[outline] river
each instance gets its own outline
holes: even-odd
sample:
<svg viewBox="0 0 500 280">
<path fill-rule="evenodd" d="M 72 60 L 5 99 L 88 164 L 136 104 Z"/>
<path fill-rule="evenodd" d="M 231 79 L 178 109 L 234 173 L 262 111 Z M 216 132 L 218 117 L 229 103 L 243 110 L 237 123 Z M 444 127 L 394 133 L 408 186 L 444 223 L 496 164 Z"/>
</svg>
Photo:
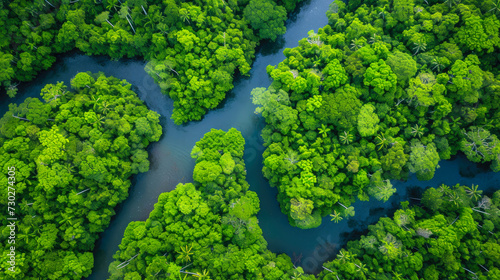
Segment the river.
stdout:
<svg viewBox="0 0 500 280">
<path fill-rule="evenodd" d="M 256 87 L 268 87 L 271 82 L 265 71 L 267 64 L 276 65 L 285 58 L 282 53 L 283 49 L 296 47 L 300 39 L 306 36 L 308 31 L 315 30 L 327 24 L 326 11 L 331 0 L 310 0 L 303 4 L 299 11 L 291 16 L 287 24 L 287 33 L 275 43 L 264 45 L 260 48 L 249 76 L 236 79 L 234 88 L 219 108 L 210 112 L 200 121 L 178 126 L 170 119 L 174 103 L 161 93 L 159 88 L 143 69 L 146 62 L 134 60 L 111 61 L 105 57 L 90 57 L 75 53 L 61 57 L 53 67 L 43 73 L 33 82 L 20 86 L 19 95 L 14 99 L 0 98 L 0 116 L 7 110 L 7 102 L 21 102 L 27 97 L 39 96 L 40 91 L 45 84 L 63 81 L 69 86 L 70 79 L 79 72 L 89 71 L 94 72 L 102 71 L 107 75 L 125 79 L 133 85 L 133 89 L 150 109 L 160 113 L 164 134 L 159 142 L 151 144 L 148 149 L 151 163 L 150 171 L 135 176 L 127 198 L 116 210 L 117 214 L 112 220 L 109 227 L 101 234 L 94 251 L 95 264 L 93 274 L 86 279 L 93 280 L 102 280 L 108 277 L 108 266 L 113 260 L 112 256 L 117 250 L 125 229 L 130 221 L 145 221 L 161 193 L 172 190 L 179 183 L 191 182 L 194 163 L 190 156 L 191 149 L 200 138 L 212 128 L 227 130 L 233 126 L 241 131 L 246 141 L 244 160 L 245 159 L 250 189 L 257 192 L 261 203 L 261 210 L 258 216 L 264 237 L 269 244 L 268 248 L 275 253 L 287 253 L 298 266 L 302 266 L 306 272 L 318 272 L 323 262 L 333 257 L 341 246 L 348 240 L 356 237 L 367 228 L 368 224 L 376 222 L 379 217 L 385 216 L 403 200 L 407 200 L 407 192 L 416 187 L 437 186 L 443 183 L 450 185 L 458 183 L 469 185 L 473 183 L 478 184 L 483 189 L 497 189 L 500 184 L 500 174 L 489 172 L 469 162 L 462 156 L 458 156 L 455 160 L 442 162 L 433 180 L 425 182 L 419 182 L 413 177 L 406 182 L 392 182 L 399 191 L 386 203 L 375 201 L 355 203 L 356 217 L 335 224 L 326 216 L 321 226 L 315 229 L 303 230 L 289 226 L 286 216 L 281 213 L 276 197 L 277 193 L 276 188 L 271 188 L 261 173 L 263 148 L 260 133 L 265 124 L 262 118 L 254 113 L 255 107 L 251 102 L 250 91 Z"/>
</svg>

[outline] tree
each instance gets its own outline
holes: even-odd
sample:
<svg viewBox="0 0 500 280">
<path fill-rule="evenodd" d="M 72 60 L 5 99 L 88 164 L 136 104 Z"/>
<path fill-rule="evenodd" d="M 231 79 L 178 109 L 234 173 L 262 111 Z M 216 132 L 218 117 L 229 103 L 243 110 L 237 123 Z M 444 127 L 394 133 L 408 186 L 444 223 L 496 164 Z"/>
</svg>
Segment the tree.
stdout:
<svg viewBox="0 0 500 280">
<path fill-rule="evenodd" d="M 328 63 L 322 72 L 324 77 L 323 85 L 325 90 L 336 89 L 343 85 L 347 82 L 349 78 L 344 68 L 340 63 L 338 59 L 334 59 Z"/>
<path fill-rule="evenodd" d="M 369 183 L 368 193 L 369 195 L 374 197 L 378 200 L 385 202 L 396 192 L 396 189 L 392 187 L 391 181 L 387 179 L 383 180 L 381 176 L 383 174 L 379 171 L 372 175 L 370 179 L 370 185 Z"/>
<path fill-rule="evenodd" d="M 500 155 L 500 150 L 499 141 L 496 135 L 492 134 L 487 130 L 481 127 L 472 126 L 468 131 L 462 130 L 464 137 L 460 142 L 460 148 L 466 155 L 468 159 L 474 162 L 486 162 L 494 160 Z"/>
<path fill-rule="evenodd" d="M 448 74 L 452 76 L 451 77 L 448 87 L 450 91 L 456 93 L 456 96 L 452 96 L 457 100 L 463 100 L 469 103 L 476 103 L 479 99 L 479 90 L 483 84 L 483 71 L 476 65 L 478 61 L 476 56 L 469 56 L 466 58 L 472 58 L 464 61 L 458 60 L 453 64 Z"/>
<path fill-rule="evenodd" d="M 378 122 L 379 124 L 379 119 L 377 115 L 374 111 L 375 111 L 375 107 L 370 104 L 366 104 L 362 106 L 358 116 L 358 131 L 362 137 L 367 137 L 375 135 L 379 129 Z"/>
<path fill-rule="evenodd" d="M 415 42 L 414 43 L 413 51 L 415 51 L 414 56 L 421 52 L 426 51 L 427 47 L 427 43 L 420 39 Z"/>
<path fill-rule="evenodd" d="M 336 90 L 335 94 L 328 94 L 324 96 L 322 106 L 317 110 L 316 115 L 323 123 L 331 124 L 335 124 L 338 132 L 348 130 L 353 126 L 357 126 L 357 116 L 361 107 L 361 101 L 357 98 L 358 90 L 348 84 L 342 88 Z"/>
<path fill-rule="evenodd" d="M 249 4 L 244 8 L 243 13 L 246 20 L 248 20 L 253 29 L 258 31 L 259 37 L 262 39 L 269 39 L 273 41 L 280 35 L 284 34 L 286 30 L 284 23 L 286 16 L 286 11 L 283 7 L 275 5 L 275 2 L 268 0 L 250 0 Z"/>
<path fill-rule="evenodd" d="M 323 124 L 322 123 L 321 128 L 319 128 L 319 133 L 323 136 L 321 137 L 326 138 L 329 131 L 330 133 L 331 129 L 326 126 Z"/>
<path fill-rule="evenodd" d="M 490 53 L 500 46 L 500 39 L 498 35 L 498 31 L 500 26 L 500 21 L 493 15 L 484 18 L 484 19 L 477 15 L 471 15 L 465 18 L 465 24 L 460 28 L 456 34 L 457 42 L 466 47 L 469 51 L 484 52 Z"/>
<path fill-rule="evenodd" d="M 193 179 L 201 183 L 206 183 L 214 181 L 222 172 L 222 170 L 221 166 L 217 163 L 209 161 L 201 161 L 196 165 L 194 170 L 193 173 Z"/>
<path fill-rule="evenodd" d="M 304 220 L 312 213 L 313 207 L 313 202 L 310 200 L 302 198 L 292 198 L 290 202 L 291 204 L 290 210 L 291 212 L 291 216 L 293 219 L 300 220 Z"/>
<path fill-rule="evenodd" d="M 392 178 L 399 179 L 404 167 L 410 156 L 405 154 L 403 146 L 399 143 L 397 143 L 391 147 L 386 154 L 381 157 L 381 161 L 382 167 L 384 171 L 389 172 Z"/>
<path fill-rule="evenodd" d="M 396 75 L 399 83 L 404 84 L 411 78 L 414 77 L 417 71 L 417 64 L 415 60 L 408 54 L 401 52 L 397 51 L 390 54 L 386 62 L 390 66 L 392 70 Z"/>
<path fill-rule="evenodd" d="M 180 252 L 176 252 L 179 254 L 179 258 L 185 262 L 183 263 L 189 263 L 187 262 L 191 261 L 191 255 L 195 254 L 192 252 L 191 251 L 193 247 L 191 244 L 188 249 L 188 245 L 186 245 L 180 247 Z"/>
<path fill-rule="evenodd" d="M 340 141 L 345 145 L 349 145 L 353 140 L 353 136 L 350 132 L 346 131 L 344 131 L 343 134 L 339 135 Z"/>
<path fill-rule="evenodd" d="M 85 72 L 80 72 L 71 79 L 71 86 L 72 88 L 77 90 L 81 90 L 85 88 L 88 88 L 95 83 L 95 79 L 87 73 Z"/>
<path fill-rule="evenodd" d="M 373 87 L 374 92 L 378 94 L 380 98 L 391 99 L 396 89 L 397 77 L 392 70 L 383 60 L 379 60 L 378 62 L 372 63 L 366 71 L 364 75 L 364 85 Z"/>
<path fill-rule="evenodd" d="M 411 151 L 408 164 L 408 167 L 411 172 L 416 173 L 417 178 L 420 180 L 428 180 L 432 179 L 434 175 L 435 169 L 439 167 L 438 163 L 440 159 L 434 143 L 431 143 L 425 146 L 419 141 L 414 141 L 411 146 Z"/>
<path fill-rule="evenodd" d="M 11 62 L 13 58 L 12 54 L 1 52 L 0 50 L 0 65 L 1 69 L 3 69 L 1 73 L 0 74 L 0 84 L 5 83 L 3 82 L 9 81 L 13 78 L 15 73 Z"/>
<path fill-rule="evenodd" d="M 334 221 L 336 223 L 340 222 L 343 218 L 340 213 L 335 210 L 334 210 L 332 214 L 329 215 L 332 217 L 331 221 Z"/>
<path fill-rule="evenodd" d="M 109 11 L 105 11 L 103 12 L 97 16 L 96 15 L 95 21 L 96 23 L 101 24 L 104 22 L 108 23 L 113 29 L 114 27 L 114 25 L 109 22 Z"/>
<path fill-rule="evenodd" d="M 285 135 L 291 130 L 295 129 L 298 125 L 298 112 L 290 106 L 290 101 L 286 92 L 281 90 L 277 92 L 270 90 L 265 90 L 265 88 L 256 88 L 252 90 L 252 100 L 254 104 L 263 106 L 256 109 L 256 113 L 262 113 L 268 123 L 275 125 L 280 132 Z"/>
<path fill-rule="evenodd" d="M 435 104 L 442 96 L 445 90 L 444 86 L 440 84 L 436 84 L 435 76 L 431 73 L 421 73 L 416 77 L 410 79 L 409 84 L 407 91 L 408 96 L 410 97 L 412 101 L 415 100 L 415 103 L 419 106 L 427 107 Z"/>
<path fill-rule="evenodd" d="M 413 14 L 414 0 L 394 0 L 394 10 L 392 14 L 397 21 L 403 22 L 408 21 Z"/>
</svg>

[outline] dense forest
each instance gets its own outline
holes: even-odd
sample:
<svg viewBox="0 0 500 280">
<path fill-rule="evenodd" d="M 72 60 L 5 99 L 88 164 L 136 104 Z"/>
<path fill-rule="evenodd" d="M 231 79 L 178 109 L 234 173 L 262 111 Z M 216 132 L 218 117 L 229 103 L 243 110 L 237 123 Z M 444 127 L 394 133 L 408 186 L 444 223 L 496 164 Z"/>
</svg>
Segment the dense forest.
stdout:
<svg viewBox="0 0 500 280">
<path fill-rule="evenodd" d="M 267 71 L 274 81 L 269 89 L 257 88 L 252 92 L 254 102 L 267 123 L 262 132 L 265 144 L 263 173 L 279 191 L 278 199 L 284 214 L 288 215 L 291 224 L 301 228 L 312 228 L 320 225 L 322 217 L 330 214 L 335 221 L 354 215 L 355 211 L 350 205 L 355 199 L 367 200 L 371 197 L 385 201 L 395 192 L 390 179 L 404 180 L 413 172 L 420 181 L 432 179 L 440 160 L 447 159 L 461 151 L 473 162 L 490 163 L 493 171 L 500 171 L 500 145 L 498 137 L 500 130 L 500 79 L 497 70 L 500 22 L 497 18 L 499 7 L 488 1 L 416 1 L 410 0 L 376 1 L 351 1 L 347 5 L 338 0 L 331 4 L 327 14 L 330 24 L 301 40 L 298 47 L 284 50 L 286 59 L 277 66 L 268 66 Z"/>
<path fill-rule="evenodd" d="M 31 81 L 40 71 L 48 69 L 55 61 L 57 54 L 77 49 L 88 55 L 106 55 L 113 59 L 128 57 L 143 58 L 148 61 L 145 69 L 174 101 L 174 111 L 172 117 L 177 124 L 200 119 L 208 109 L 214 109 L 225 97 L 227 92 L 233 88 L 233 78 L 237 73 L 244 75 L 249 72 L 256 47 L 262 39 L 274 40 L 286 30 L 284 23 L 288 12 L 292 11 L 300 0 L 229 0 L 191 1 L 169 0 L 162 1 L 130 0 L 126 1 L 114 0 L 39 0 L 31 1 L 17 0 L 9 3 L 0 2 L 0 60 L 0 81 L 9 96 L 16 95 L 18 82 Z"/>
<path fill-rule="evenodd" d="M 178 184 L 175 190 L 161 194 L 147 221 L 131 222 L 126 229 L 114 261 L 109 268 L 111 275 L 110 279 L 225 279 L 288 279 L 303 272 L 301 268 L 294 268 L 289 257 L 284 254 L 277 256 L 267 249 L 267 243 L 263 237 L 256 215 L 260 208 L 257 193 L 248 190 L 249 186 L 246 180 L 245 164 L 242 159 L 245 141 L 240 132 L 233 128 L 227 132 L 213 129 L 204 136 L 192 149 L 191 155 L 196 161 L 193 173 L 194 183 Z"/>
<path fill-rule="evenodd" d="M 265 148 L 262 173 L 278 191 L 277 200 L 291 225 L 304 229 L 318 227 L 326 215 L 335 223 L 355 215 L 353 201 L 374 199 L 387 201 L 396 191 L 390 180 L 405 180 L 414 174 L 420 180 L 431 180 L 440 162 L 462 152 L 471 161 L 489 166 L 492 171 L 500 171 L 500 74 L 498 66 L 500 0 L 352 0 L 347 3 L 335 0 L 326 12 L 329 24 L 300 41 L 298 47 L 285 49 L 285 60 L 266 69 L 273 82 L 269 88 L 255 88 L 250 97 L 267 124 L 261 132 Z M 190 155 L 195 161 L 192 183 L 179 184 L 173 191 L 162 193 L 146 221 L 131 221 L 109 267 L 110 279 L 331 279 L 500 279 L 500 191 L 484 195 L 477 185 L 432 186 L 410 202 L 402 202 L 392 217 L 384 217 L 367 229 L 359 239 L 349 241 L 316 275 L 307 274 L 286 255 L 269 251 L 257 218 L 261 206 L 256 192 L 250 191 L 243 159 L 245 140 L 235 128 L 226 131 L 211 129 L 193 148 Z M 107 228 L 118 204 L 127 198 L 132 176 L 149 170 L 148 145 L 161 139 L 160 115 L 148 109 L 125 81 L 99 73 L 81 72 L 67 85 L 61 82 L 44 86 L 39 98 L 26 98 L 22 104 L 12 104 L 0 121 L 0 164 L 1 204 L 14 209 L 0 213 L 2 228 L 0 239 L 4 252 L 12 251 L 9 237 L 15 232 L 16 272 L 9 271 L 9 254 L 0 255 L 0 279 L 81 279 L 90 275 L 94 264 L 93 251 L 98 235 Z M 300 0 L 149 0 L 18 0 L 0 4 L 0 83 L 8 96 L 15 96 L 19 83 L 29 81 L 55 63 L 56 55 L 76 50 L 89 55 L 105 55 L 112 59 L 144 58 L 145 70 L 174 101 L 173 119 L 176 125 L 200 119 L 224 99 L 237 75 L 248 75 L 258 42 L 275 39 L 285 33 L 284 21 Z M 17 218 L 15 230 L 7 225 L 14 214 Z"/>
<path fill-rule="evenodd" d="M 482 194 L 477 185 L 467 186 L 454 185 L 453 187 L 442 185 L 437 188 L 428 188 L 421 198 L 421 204 L 410 207 L 408 202 L 403 202 L 392 218 L 383 217 L 376 224 L 368 226 L 369 232 L 358 240 L 348 242 L 347 248 L 341 249 L 334 260 L 323 265 L 324 270 L 317 278 L 330 280 L 343 279 L 423 279 L 428 280 L 451 279 L 500 279 L 500 235 L 498 231 L 500 224 L 500 191 L 496 191 L 491 198 Z"/>
<path fill-rule="evenodd" d="M 245 165 L 242 159 L 245 140 L 235 128 L 226 132 L 214 129 L 197 142 L 191 153 L 196 162 L 193 174 L 194 183 L 180 184 L 172 191 L 161 194 L 147 221 L 132 222 L 128 225 L 114 261 L 109 268 L 111 279 L 277 279 L 437 279 L 468 279 L 471 275 L 479 279 L 500 279 L 500 235 L 497 230 L 500 226 L 500 190 L 491 197 L 484 196 L 477 186 L 443 186 L 427 189 L 421 199 L 421 204 L 410 207 L 408 202 L 403 202 L 392 218 L 381 218 L 377 224 L 368 226 L 369 232 L 358 240 L 350 241 L 345 249 L 341 249 L 335 259 L 323 265 L 323 271 L 317 276 L 305 274 L 301 267 L 296 267 L 288 256 L 283 254 L 277 256 L 268 250 L 256 217 L 260 208 L 257 193 L 248 190 Z"/>
<path fill-rule="evenodd" d="M 7 211 L 0 212 L 2 231 L 0 238 L 4 252 L 9 252 L 12 245 L 16 248 L 16 268 L 15 273 L 7 269 L 9 256 L 4 253 L 0 256 L 2 269 L 0 279 L 80 279 L 89 275 L 94 264 L 92 250 L 100 232 L 106 229 L 114 212 L 115 206 L 127 198 L 131 175 L 148 171 L 149 163 L 146 148 L 150 142 L 158 141 L 162 133 L 158 113 L 149 110 L 131 89 L 130 83 L 100 74 L 80 73 L 71 80 L 71 91 L 64 83 L 48 84 L 41 91 L 42 100 L 28 97 L 21 105 L 10 104 L 10 109 L 0 120 L 0 165 L 3 170 L 13 170 L 15 181 L 11 181 L 7 172 L 0 173 L 1 191 L 0 204 L 10 206 L 17 220 L 15 244 L 8 242 Z M 14 205 L 8 204 L 8 197 L 12 195 L 17 198 Z"/>
</svg>

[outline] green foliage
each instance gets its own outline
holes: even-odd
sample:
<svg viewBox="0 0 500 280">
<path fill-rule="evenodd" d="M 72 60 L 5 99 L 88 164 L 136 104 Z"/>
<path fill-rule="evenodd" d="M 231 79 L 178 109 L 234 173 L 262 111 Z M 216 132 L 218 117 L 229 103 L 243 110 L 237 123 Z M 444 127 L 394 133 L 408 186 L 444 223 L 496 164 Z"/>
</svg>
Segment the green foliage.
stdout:
<svg viewBox="0 0 500 280">
<path fill-rule="evenodd" d="M 76 49 L 88 55 L 105 55 L 113 59 L 128 58 L 142 58 L 147 61 L 146 70 L 159 85 L 163 93 L 168 94 L 174 101 L 173 120 L 178 124 L 201 119 L 207 111 L 216 107 L 233 87 L 233 78 L 235 74 L 247 75 L 256 49 L 260 39 L 275 39 L 286 31 L 284 22 L 299 0 L 271 0 L 231 1 L 219 0 L 182 2 L 170 0 L 160 1 L 67 1 L 27 1 L 15 0 L 6 5 L 0 14 L 1 29 L 0 34 L 0 65 L 3 70 L 0 76 L 0 86 L 10 96 L 16 95 L 18 81 L 30 81 L 40 72 L 49 68 L 55 61 L 56 55 Z M 85 86 L 89 82 L 79 81 L 79 86 Z"/>
<path fill-rule="evenodd" d="M 149 167 L 148 154 L 145 149 L 149 142 L 158 141 L 162 132 L 158 114 L 149 110 L 130 88 L 130 84 L 112 77 L 106 77 L 102 74 L 80 73 L 72 80 L 73 91 L 68 91 L 63 83 L 45 85 L 41 92 L 44 103 L 35 98 L 29 98 L 19 105 L 11 104 L 10 109 L 0 121 L 0 164 L 5 170 L 13 165 L 16 169 L 16 181 L 14 185 L 18 199 L 16 208 L 18 238 L 16 242 L 16 273 L 6 270 L 0 272 L 0 279 L 80 279 L 89 275 L 93 266 L 93 249 L 99 233 L 107 227 L 114 213 L 114 207 L 128 196 L 131 176 L 140 172 L 146 172 Z M 7 187 L 2 192 L 2 205 L 7 205 Z M 1 184 L 7 185 L 7 172 L 0 175 Z M 119 131 L 126 123 L 129 128 L 125 135 Z M 148 133 L 141 132 L 141 126 L 148 126 Z M 11 245 L 4 239 L 5 250 Z M 4 212 L 2 220 L 7 222 Z M 6 229 L 6 222 L 1 224 Z"/>
<path fill-rule="evenodd" d="M 407 207 L 408 203 L 396 212 L 392 218 L 380 218 L 376 224 L 368 226 L 369 230 L 367 234 L 356 240 L 348 242 L 346 248 L 342 248 L 335 259 L 322 265 L 324 269 L 316 278 L 321 279 L 378 279 L 382 276 L 386 279 L 440 279 L 444 278 L 467 279 L 472 275 L 480 279 L 495 279 L 499 267 L 498 256 L 498 234 L 487 230 L 494 224 L 498 224 L 499 210 L 500 204 L 491 202 L 490 198 L 483 196 L 480 200 L 483 208 L 476 207 L 472 199 L 463 196 L 461 207 L 456 208 L 448 204 L 438 208 L 434 207 L 429 208 L 429 202 L 438 199 L 448 201 L 447 197 L 456 194 L 462 197 L 469 188 L 464 186 L 457 185 L 452 190 L 447 186 L 448 192 L 442 192 L 438 189 L 430 188 L 424 193 L 422 200 L 423 206 Z M 478 212 L 477 210 L 486 208 L 486 211 Z M 500 195 L 500 191 L 496 191 L 495 195 Z"/>
<path fill-rule="evenodd" d="M 272 0 L 250 0 L 248 5 L 245 8 L 243 13 L 246 19 L 247 19 L 254 30 L 258 30 L 260 39 L 265 39 L 276 40 L 277 36 L 284 34 L 286 30 L 284 23 L 286 19 L 286 12 L 285 8 L 278 6 Z"/>
<path fill-rule="evenodd" d="M 500 155 L 500 143 L 496 135 L 492 134 L 487 130 L 480 127 L 476 127 L 472 126 L 469 131 L 463 131 L 464 137 L 460 143 L 460 148 L 466 155 L 468 159 L 474 162 L 486 162 L 493 161 L 496 163 L 500 161 L 499 157 Z"/>
<path fill-rule="evenodd" d="M 118 251 L 114 256 L 115 261 L 109 265 L 110 279 L 152 279 L 156 277 L 166 279 L 251 279 L 277 279 L 290 278 L 297 271 L 304 271 L 300 267 L 294 268 L 290 258 L 284 254 L 277 256 L 266 249 L 267 244 L 263 237 L 256 216 L 259 210 L 259 200 L 256 193 L 249 191 L 243 159 L 244 140 L 240 132 L 233 128 L 227 132 L 213 129 L 197 142 L 191 153 L 196 160 L 195 171 L 208 162 L 224 171 L 215 181 L 199 180 L 193 175 L 194 183 L 180 184 L 172 191 L 161 194 L 153 210 L 146 221 L 132 222 L 127 226 Z M 233 161 L 231 170 L 227 169 L 229 161 Z"/>
<path fill-rule="evenodd" d="M 398 81 L 404 84 L 410 78 L 414 77 L 417 71 L 417 63 L 409 54 L 397 51 L 389 55 L 389 56 L 386 62 L 391 68 L 394 73 L 396 74 Z"/>
<path fill-rule="evenodd" d="M 357 125 L 359 133 L 362 137 L 366 137 L 375 135 L 379 129 L 378 124 L 380 120 L 375 112 L 375 107 L 370 104 L 366 104 L 362 106 L 358 116 L 358 121 Z"/>
<path fill-rule="evenodd" d="M 410 157 L 409 158 L 408 167 L 411 172 L 416 173 L 417 178 L 420 180 L 429 180 L 433 178 L 435 171 L 435 169 L 439 167 L 438 163 L 440 158 L 434 143 L 431 143 L 426 146 L 417 141 L 412 144 L 411 149 Z"/>
<path fill-rule="evenodd" d="M 278 191 L 278 198 L 283 213 L 287 214 L 292 225 L 301 227 L 296 218 L 311 217 L 318 212 L 322 217 L 331 214 L 334 221 L 339 221 L 341 211 L 338 202 L 352 202 L 356 197 L 365 201 L 370 196 L 386 202 L 395 191 L 389 179 L 404 180 L 414 172 L 419 180 L 428 180 L 432 178 L 440 160 L 449 159 L 459 151 L 465 153 L 470 160 L 490 164 L 491 170 L 500 171 L 500 146 L 498 142 L 500 109 L 498 57 L 495 53 L 498 47 L 498 8 L 495 1 L 421 1 L 405 0 L 383 1 L 334 1 L 326 12 L 330 24 L 316 31 L 311 30 L 296 48 L 284 50 L 285 59 L 277 65 L 266 69 L 273 82 L 268 90 L 257 88 L 252 92 L 254 103 L 260 106 L 255 110 L 265 118 L 267 125 L 262 131 L 265 146 L 263 174 Z M 400 257 L 392 239 L 388 237 L 383 251 L 393 257 Z M 353 263 L 345 268 L 353 273 L 351 278 L 370 278 L 353 272 L 361 269 L 360 263 Z M 429 267 L 428 274 L 435 276 L 433 269 Z M 385 279 L 393 276 L 379 276 Z"/>
<path fill-rule="evenodd" d="M 375 93 L 379 95 L 384 95 L 388 93 L 393 93 L 396 87 L 397 77 L 392 71 L 392 69 L 382 60 L 380 60 L 376 63 L 372 63 L 365 73 L 364 78 L 364 84 L 368 86 L 372 86 Z"/>
</svg>

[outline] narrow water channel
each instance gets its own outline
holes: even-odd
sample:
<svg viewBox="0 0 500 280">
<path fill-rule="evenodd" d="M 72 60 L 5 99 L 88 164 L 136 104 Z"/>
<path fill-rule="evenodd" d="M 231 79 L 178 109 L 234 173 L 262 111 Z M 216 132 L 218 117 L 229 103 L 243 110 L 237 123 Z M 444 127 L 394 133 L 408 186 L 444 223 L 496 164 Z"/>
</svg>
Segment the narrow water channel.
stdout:
<svg viewBox="0 0 500 280">
<path fill-rule="evenodd" d="M 161 114 L 164 134 L 160 140 L 149 147 L 151 166 L 148 172 L 134 177 L 134 181 L 129 193 L 129 198 L 120 205 L 108 229 L 101 234 L 94 251 L 95 264 L 93 274 L 86 279 L 101 280 L 108 278 L 108 267 L 129 222 L 133 221 L 146 220 L 161 193 L 174 189 L 177 184 L 191 181 L 194 162 L 190 156 L 190 152 L 195 143 L 212 128 L 227 130 L 233 126 L 241 131 L 246 141 L 245 158 L 250 189 L 258 193 L 261 204 L 261 210 L 258 216 L 264 236 L 269 244 L 269 249 L 276 253 L 287 253 L 298 266 L 302 266 L 306 272 L 317 272 L 321 267 L 321 263 L 332 257 L 346 240 L 366 229 L 367 225 L 386 215 L 388 210 L 398 205 L 400 200 L 407 200 L 407 190 L 413 187 L 437 186 L 443 183 L 450 185 L 460 183 L 469 185 L 473 183 L 478 184 L 483 189 L 500 187 L 500 174 L 485 171 L 461 157 L 453 161 L 443 162 L 434 179 L 427 182 L 419 182 L 413 176 L 408 182 L 392 182 L 399 192 L 385 204 L 375 201 L 355 203 L 356 217 L 336 224 L 325 217 L 321 226 L 315 229 L 303 230 L 289 226 L 286 216 L 281 213 L 276 197 L 276 189 L 270 188 L 268 182 L 261 176 L 263 148 L 260 133 L 265 124 L 262 118 L 254 114 L 255 106 L 251 103 L 250 91 L 256 87 L 268 87 L 271 82 L 265 71 L 267 65 L 276 65 L 284 59 L 283 49 L 296 47 L 300 39 L 306 36 L 309 30 L 315 30 L 327 24 L 325 13 L 331 0 L 312 0 L 306 2 L 287 24 L 287 33 L 275 43 L 262 46 L 250 71 L 250 77 L 241 77 L 236 80 L 234 89 L 219 109 L 209 112 L 202 121 L 176 126 L 170 118 L 174 103 L 167 97 L 161 94 L 159 88 L 143 70 L 145 62 L 134 60 L 111 61 L 104 57 L 89 57 L 78 54 L 69 55 L 62 58 L 50 70 L 43 73 L 33 82 L 21 87 L 19 96 L 14 100 L 0 99 L 0 116 L 7 110 L 7 102 L 21 102 L 27 97 L 37 97 L 45 84 L 63 81 L 69 85 L 70 79 L 79 72 L 89 71 L 94 72 L 102 71 L 107 75 L 125 79 L 132 84 L 134 89 L 149 108 Z"/>
</svg>

